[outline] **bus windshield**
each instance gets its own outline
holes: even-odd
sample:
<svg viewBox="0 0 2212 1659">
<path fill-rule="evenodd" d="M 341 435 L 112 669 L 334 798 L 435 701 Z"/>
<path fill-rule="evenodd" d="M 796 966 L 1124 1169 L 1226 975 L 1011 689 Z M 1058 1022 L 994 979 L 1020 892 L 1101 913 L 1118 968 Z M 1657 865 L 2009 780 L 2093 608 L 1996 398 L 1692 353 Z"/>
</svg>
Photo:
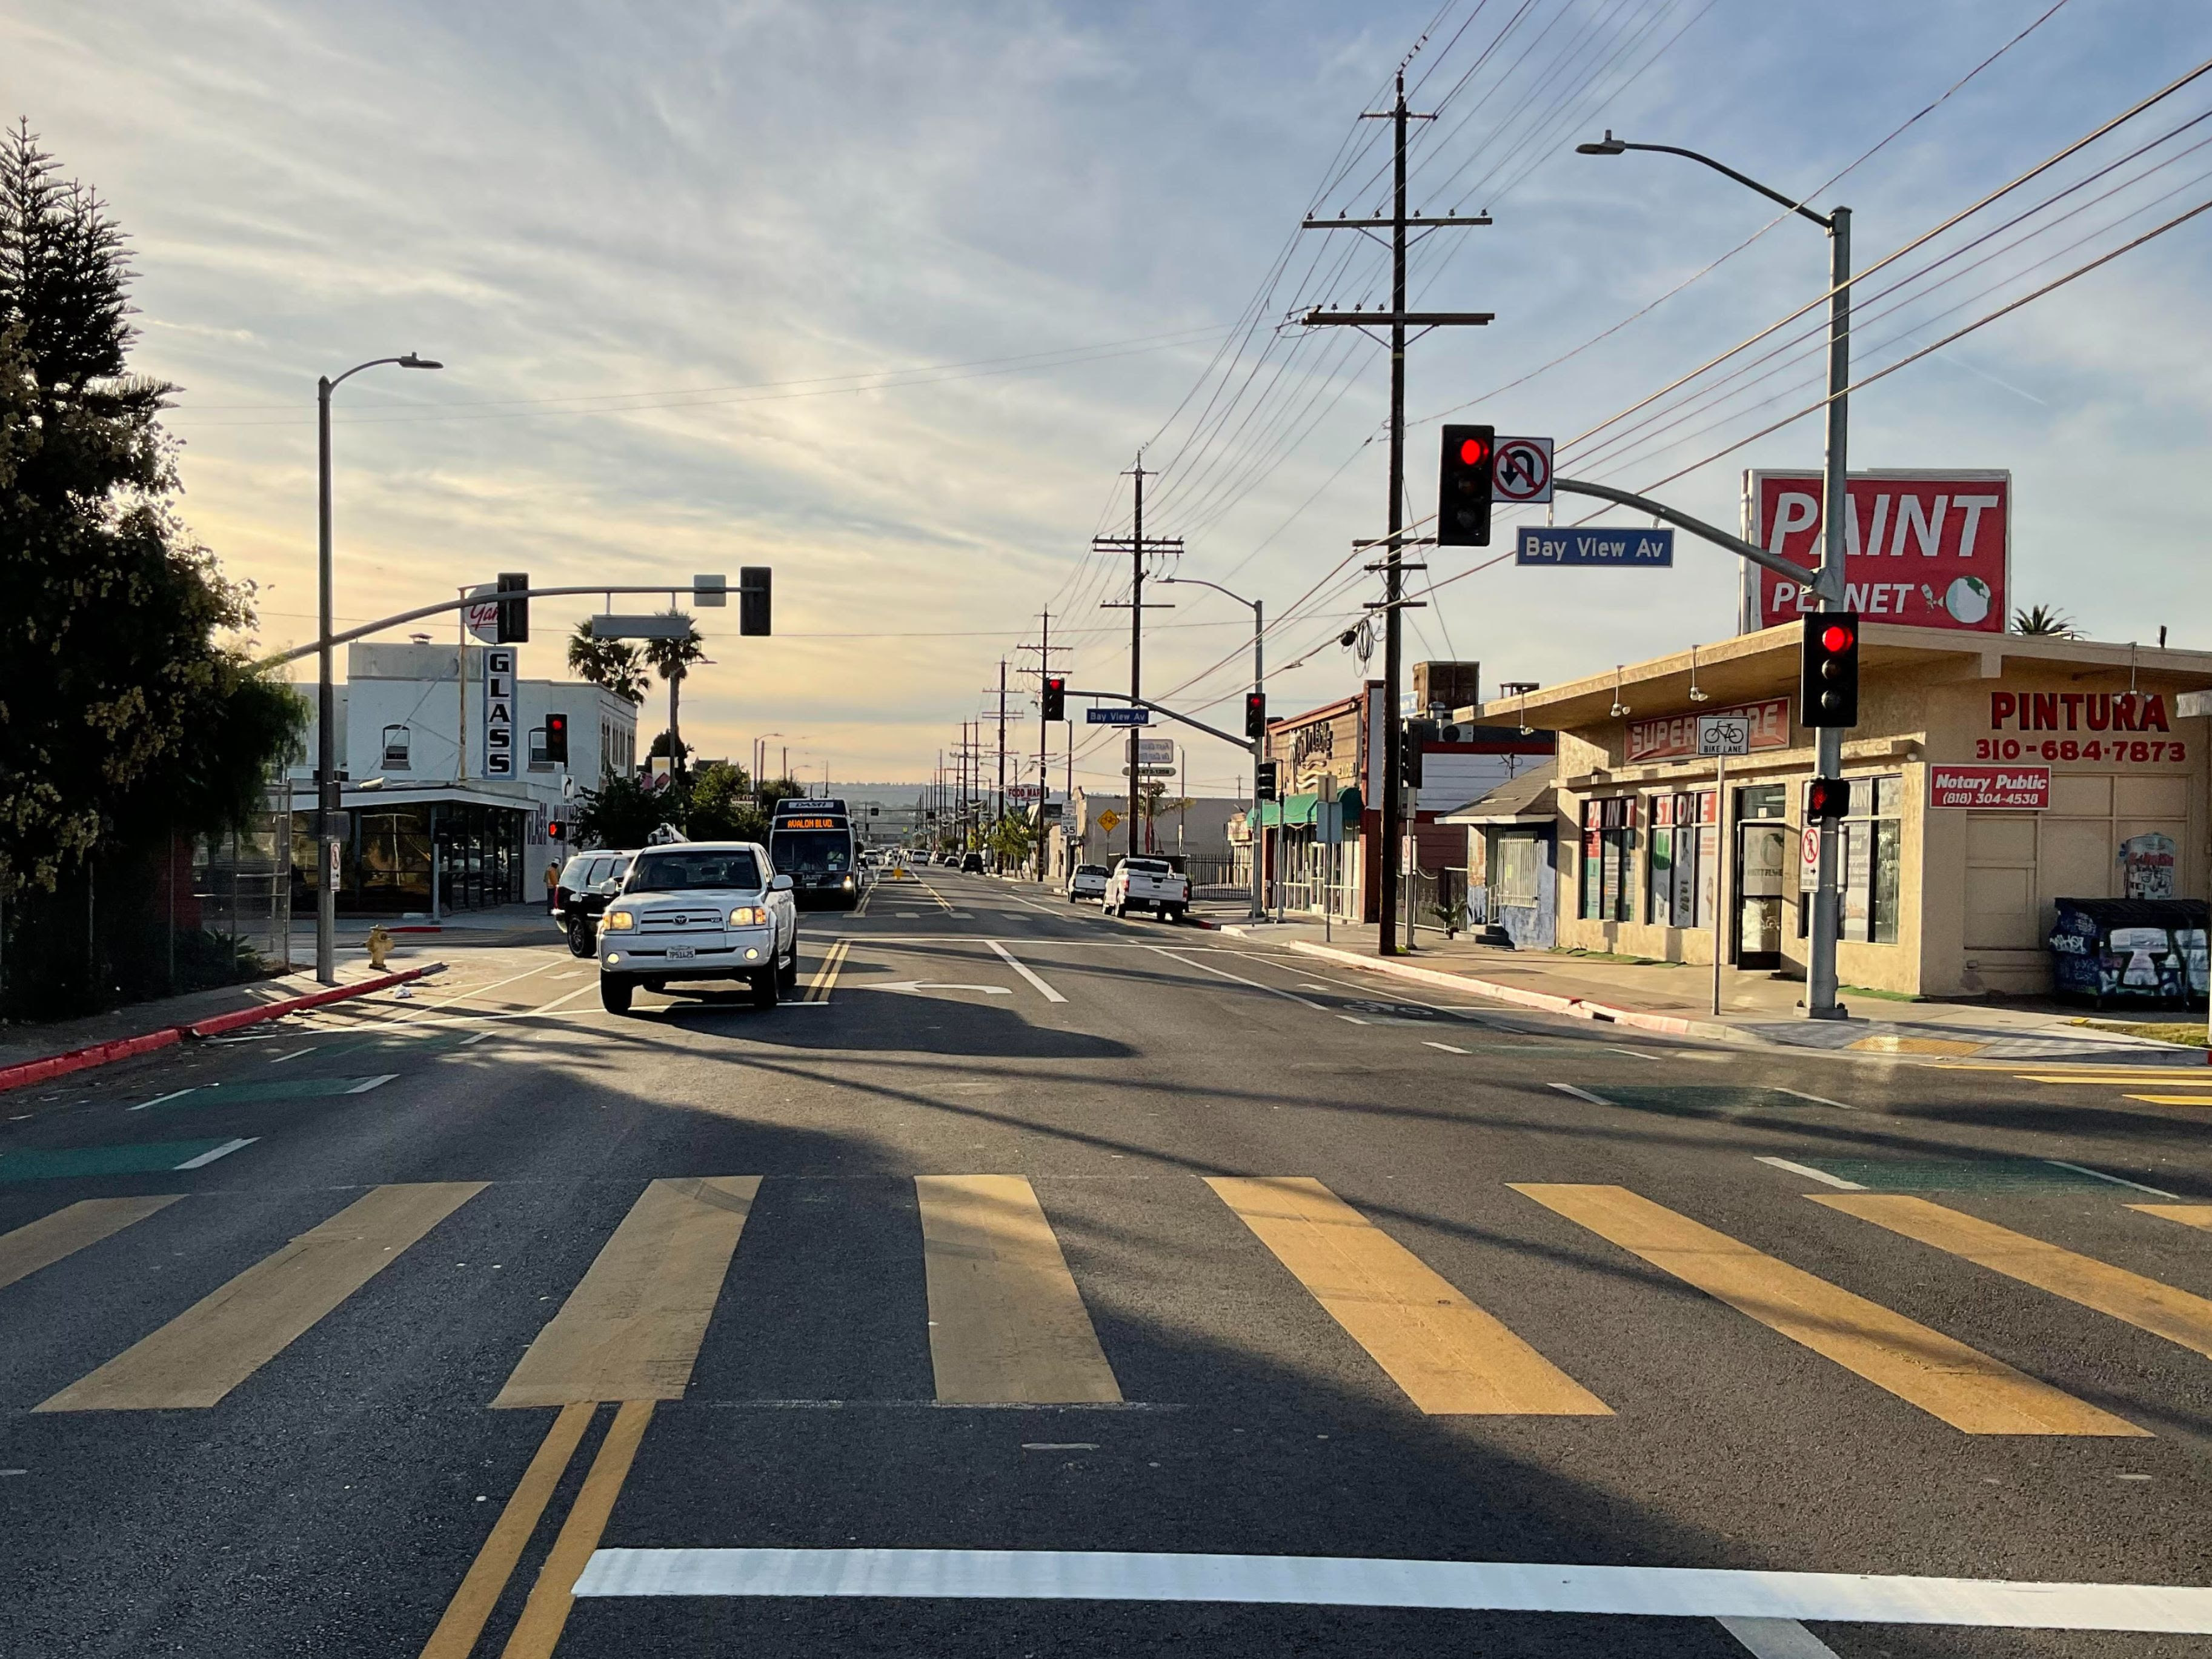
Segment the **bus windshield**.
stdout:
<svg viewBox="0 0 2212 1659">
<path fill-rule="evenodd" d="M 797 875 L 842 874 L 851 871 L 854 857 L 854 838 L 848 830 L 775 830 L 771 836 L 771 857 L 778 872 Z"/>
</svg>

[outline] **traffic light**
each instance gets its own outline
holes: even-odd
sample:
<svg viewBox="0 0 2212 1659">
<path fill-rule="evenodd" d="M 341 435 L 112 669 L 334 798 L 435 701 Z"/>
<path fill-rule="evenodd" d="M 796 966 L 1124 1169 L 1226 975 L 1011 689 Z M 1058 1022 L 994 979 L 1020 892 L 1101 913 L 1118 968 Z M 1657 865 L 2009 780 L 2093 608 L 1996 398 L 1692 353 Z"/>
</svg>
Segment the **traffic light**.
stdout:
<svg viewBox="0 0 2212 1659">
<path fill-rule="evenodd" d="M 1279 798 L 1279 763 L 1273 759 L 1259 763 L 1256 768 L 1255 786 L 1257 799 L 1261 801 L 1277 801 Z"/>
<path fill-rule="evenodd" d="M 739 632 L 742 636 L 766 636 L 771 634 L 771 603 L 772 568 L 765 567 L 748 567 L 739 569 Z"/>
<path fill-rule="evenodd" d="M 526 594 L 531 583 L 526 573 L 501 573 L 496 579 L 497 604 L 496 644 L 526 643 L 529 636 L 529 602 L 527 598 L 507 598 L 512 593 Z"/>
<path fill-rule="evenodd" d="M 565 839 L 567 825 L 558 819 L 549 821 L 547 827 L 547 837 L 549 842 L 558 842 Z"/>
<path fill-rule="evenodd" d="M 1817 776 L 1808 786 L 1807 799 L 1807 817 L 1808 821 L 1840 819 L 1849 815 L 1850 787 L 1847 781 Z"/>
<path fill-rule="evenodd" d="M 1065 677 L 1047 676 L 1042 681 L 1042 719 L 1047 721 L 1064 721 L 1066 718 L 1065 704 L 1066 687 Z"/>
<path fill-rule="evenodd" d="M 1247 694 L 1245 700 L 1245 732 L 1248 738 L 1259 739 L 1265 737 L 1267 730 L 1267 702 L 1264 692 L 1255 691 Z"/>
<path fill-rule="evenodd" d="M 1854 611 L 1828 611 L 1804 616 L 1801 665 L 1801 723 L 1807 727 L 1851 727 L 1857 723 L 1860 615 Z"/>
<path fill-rule="evenodd" d="M 545 757 L 549 763 L 565 765 L 568 759 L 568 720 L 565 714 L 555 713 L 547 714 L 544 730 L 544 744 Z"/>
<path fill-rule="evenodd" d="M 1431 720 L 1408 720 L 1401 727 L 1398 775 L 1401 786 L 1418 789 L 1423 781 L 1423 753 L 1427 744 L 1436 740 L 1438 733 L 1437 723 Z"/>
<path fill-rule="evenodd" d="M 1447 425 L 1443 428 L 1442 461 L 1437 523 L 1437 541 L 1440 546 L 1487 546 L 1490 543 L 1496 444 L 1494 428 L 1489 425 Z"/>
</svg>

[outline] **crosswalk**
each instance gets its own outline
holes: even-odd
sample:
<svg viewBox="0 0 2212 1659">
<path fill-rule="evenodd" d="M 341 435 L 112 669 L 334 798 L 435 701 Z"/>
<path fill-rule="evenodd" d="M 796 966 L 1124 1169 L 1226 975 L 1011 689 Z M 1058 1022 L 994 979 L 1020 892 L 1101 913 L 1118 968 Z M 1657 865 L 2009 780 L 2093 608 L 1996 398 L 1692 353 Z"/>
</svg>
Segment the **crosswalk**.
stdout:
<svg viewBox="0 0 2212 1659">
<path fill-rule="evenodd" d="M 2110 1089 L 2124 1100 L 2170 1107 L 2212 1109 L 2212 1068 L 2151 1067 L 2140 1066 L 2103 1068 L 2087 1066 L 2077 1069 L 2024 1069 L 2020 1067 L 1958 1066 L 1946 1068 L 2003 1073 L 2017 1081 L 2045 1085 Z"/>
<path fill-rule="evenodd" d="M 1340 1366 L 1358 1350 L 1401 1407 L 1428 1417 L 1606 1418 L 1622 1409 L 1554 1356 L 1591 1352 L 1587 1323 L 1571 1305 L 1520 1313 L 1516 1330 L 1486 1305 L 1480 1267 L 1448 1279 L 1372 1216 L 1310 1176 L 1218 1176 L 1176 1185 L 1188 1203 L 1226 1210 L 1255 1252 L 1236 1270 L 1327 1316 L 1304 1340 L 1349 1345 L 1315 1361 Z M 1624 1185 L 1508 1182 L 1540 1247 L 1615 1274 L 1632 1259 L 1962 1434 L 2142 1437 L 2124 1400 L 2092 1404 L 2049 1381 Z M 911 1193 L 935 1403 L 946 1406 L 1121 1406 L 1124 1382 L 1043 1199 L 1030 1179 L 1012 1174 L 915 1176 Z M 764 1177 L 736 1175 L 650 1180 L 540 1327 L 488 1404 L 499 1409 L 638 1407 L 685 1398 L 759 1200 Z M 485 1182 L 434 1182 L 375 1186 L 46 1398 L 8 1402 L 48 1413 L 208 1409 L 283 1358 L 291 1347 L 484 1194 Z M 1901 1236 L 1966 1273 L 1990 1273 L 2212 1358 L 2212 1298 L 1920 1195 L 1856 1188 L 1803 1194 L 1802 1201 L 1867 1229 L 1840 1231 L 1840 1247 Z M 157 1194 L 77 1200 L 0 1236 L 0 1293 L 147 1225 L 169 1225 L 204 1200 Z M 2212 1232 L 2212 1204 L 2125 1202 L 2116 1192 L 2105 1218 L 2154 1249 L 2191 1248 L 2176 1227 Z M 1663 1310 L 1684 1305 L 1638 1269 L 1632 1276 Z"/>
</svg>

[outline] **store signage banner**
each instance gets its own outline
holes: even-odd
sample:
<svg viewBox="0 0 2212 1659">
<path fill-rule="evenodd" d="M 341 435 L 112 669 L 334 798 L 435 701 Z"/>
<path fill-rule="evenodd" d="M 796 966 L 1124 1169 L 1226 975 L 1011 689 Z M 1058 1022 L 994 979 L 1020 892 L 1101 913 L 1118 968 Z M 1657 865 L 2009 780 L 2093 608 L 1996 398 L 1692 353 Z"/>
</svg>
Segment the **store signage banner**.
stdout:
<svg viewBox="0 0 2212 1659">
<path fill-rule="evenodd" d="M 512 648 L 494 647 L 483 650 L 483 776 L 489 780 L 515 777 L 516 653 Z"/>
<path fill-rule="evenodd" d="M 1174 766 L 1176 757 L 1176 745 L 1173 738 L 1140 738 L 1137 740 L 1139 764 Z"/>
<path fill-rule="evenodd" d="M 1736 753 L 1785 749 L 1790 745 L 1790 698 L 1779 698 L 1700 714 L 1686 714 L 1629 724 L 1625 763 L 1632 765 L 1656 760 L 1692 757 L 1698 756 L 1699 720 L 1726 717 L 1744 721 L 1748 728 L 1747 748 Z"/>
<path fill-rule="evenodd" d="M 2051 805 L 2051 772 L 2048 767 L 1962 765 L 1932 763 L 1928 767 L 1932 807 L 1989 811 L 2046 811 Z"/>
<path fill-rule="evenodd" d="M 1871 622 L 2003 633 L 2007 619 L 2011 475 L 2007 471 L 1914 471 L 1850 475 L 1846 526 L 1846 606 Z M 1745 537 L 1807 569 L 1808 580 L 1797 583 L 1747 562 L 1750 628 L 1779 626 L 1818 606 L 1810 583 L 1823 547 L 1822 479 L 1818 472 L 1750 471 L 1745 474 Z"/>
</svg>

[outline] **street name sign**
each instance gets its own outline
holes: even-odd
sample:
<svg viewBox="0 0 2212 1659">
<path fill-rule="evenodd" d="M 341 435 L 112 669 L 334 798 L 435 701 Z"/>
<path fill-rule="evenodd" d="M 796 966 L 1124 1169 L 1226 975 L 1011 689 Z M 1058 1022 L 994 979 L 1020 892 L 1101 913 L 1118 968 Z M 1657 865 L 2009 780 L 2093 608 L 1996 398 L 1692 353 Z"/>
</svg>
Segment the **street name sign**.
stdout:
<svg viewBox="0 0 2212 1659">
<path fill-rule="evenodd" d="M 1113 726 L 1135 726 L 1149 725 L 1150 711 L 1143 708 L 1091 707 L 1086 710 L 1086 724 Z"/>
<path fill-rule="evenodd" d="M 1548 504 L 1553 501 L 1553 440 L 1549 437 L 1502 437 L 1497 440 L 1493 468 L 1492 497 L 1495 502 L 1515 504 Z"/>
<path fill-rule="evenodd" d="M 1599 527 L 1570 527 L 1522 526 L 1518 532 L 1516 565 L 1565 568 L 1671 568 L 1674 559 L 1674 532 L 1670 529 L 1612 529 Z"/>
<path fill-rule="evenodd" d="M 1142 738 L 1138 740 L 1139 763 L 1144 765 L 1165 765 L 1172 768 L 1176 761 L 1176 744 L 1173 737 L 1164 738 Z"/>
<path fill-rule="evenodd" d="M 1753 720 L 1743 713 L 1697 716 L 1697 754 L 1703 757 L 1747 756 L 1750 752 Z"/>
</svg>

